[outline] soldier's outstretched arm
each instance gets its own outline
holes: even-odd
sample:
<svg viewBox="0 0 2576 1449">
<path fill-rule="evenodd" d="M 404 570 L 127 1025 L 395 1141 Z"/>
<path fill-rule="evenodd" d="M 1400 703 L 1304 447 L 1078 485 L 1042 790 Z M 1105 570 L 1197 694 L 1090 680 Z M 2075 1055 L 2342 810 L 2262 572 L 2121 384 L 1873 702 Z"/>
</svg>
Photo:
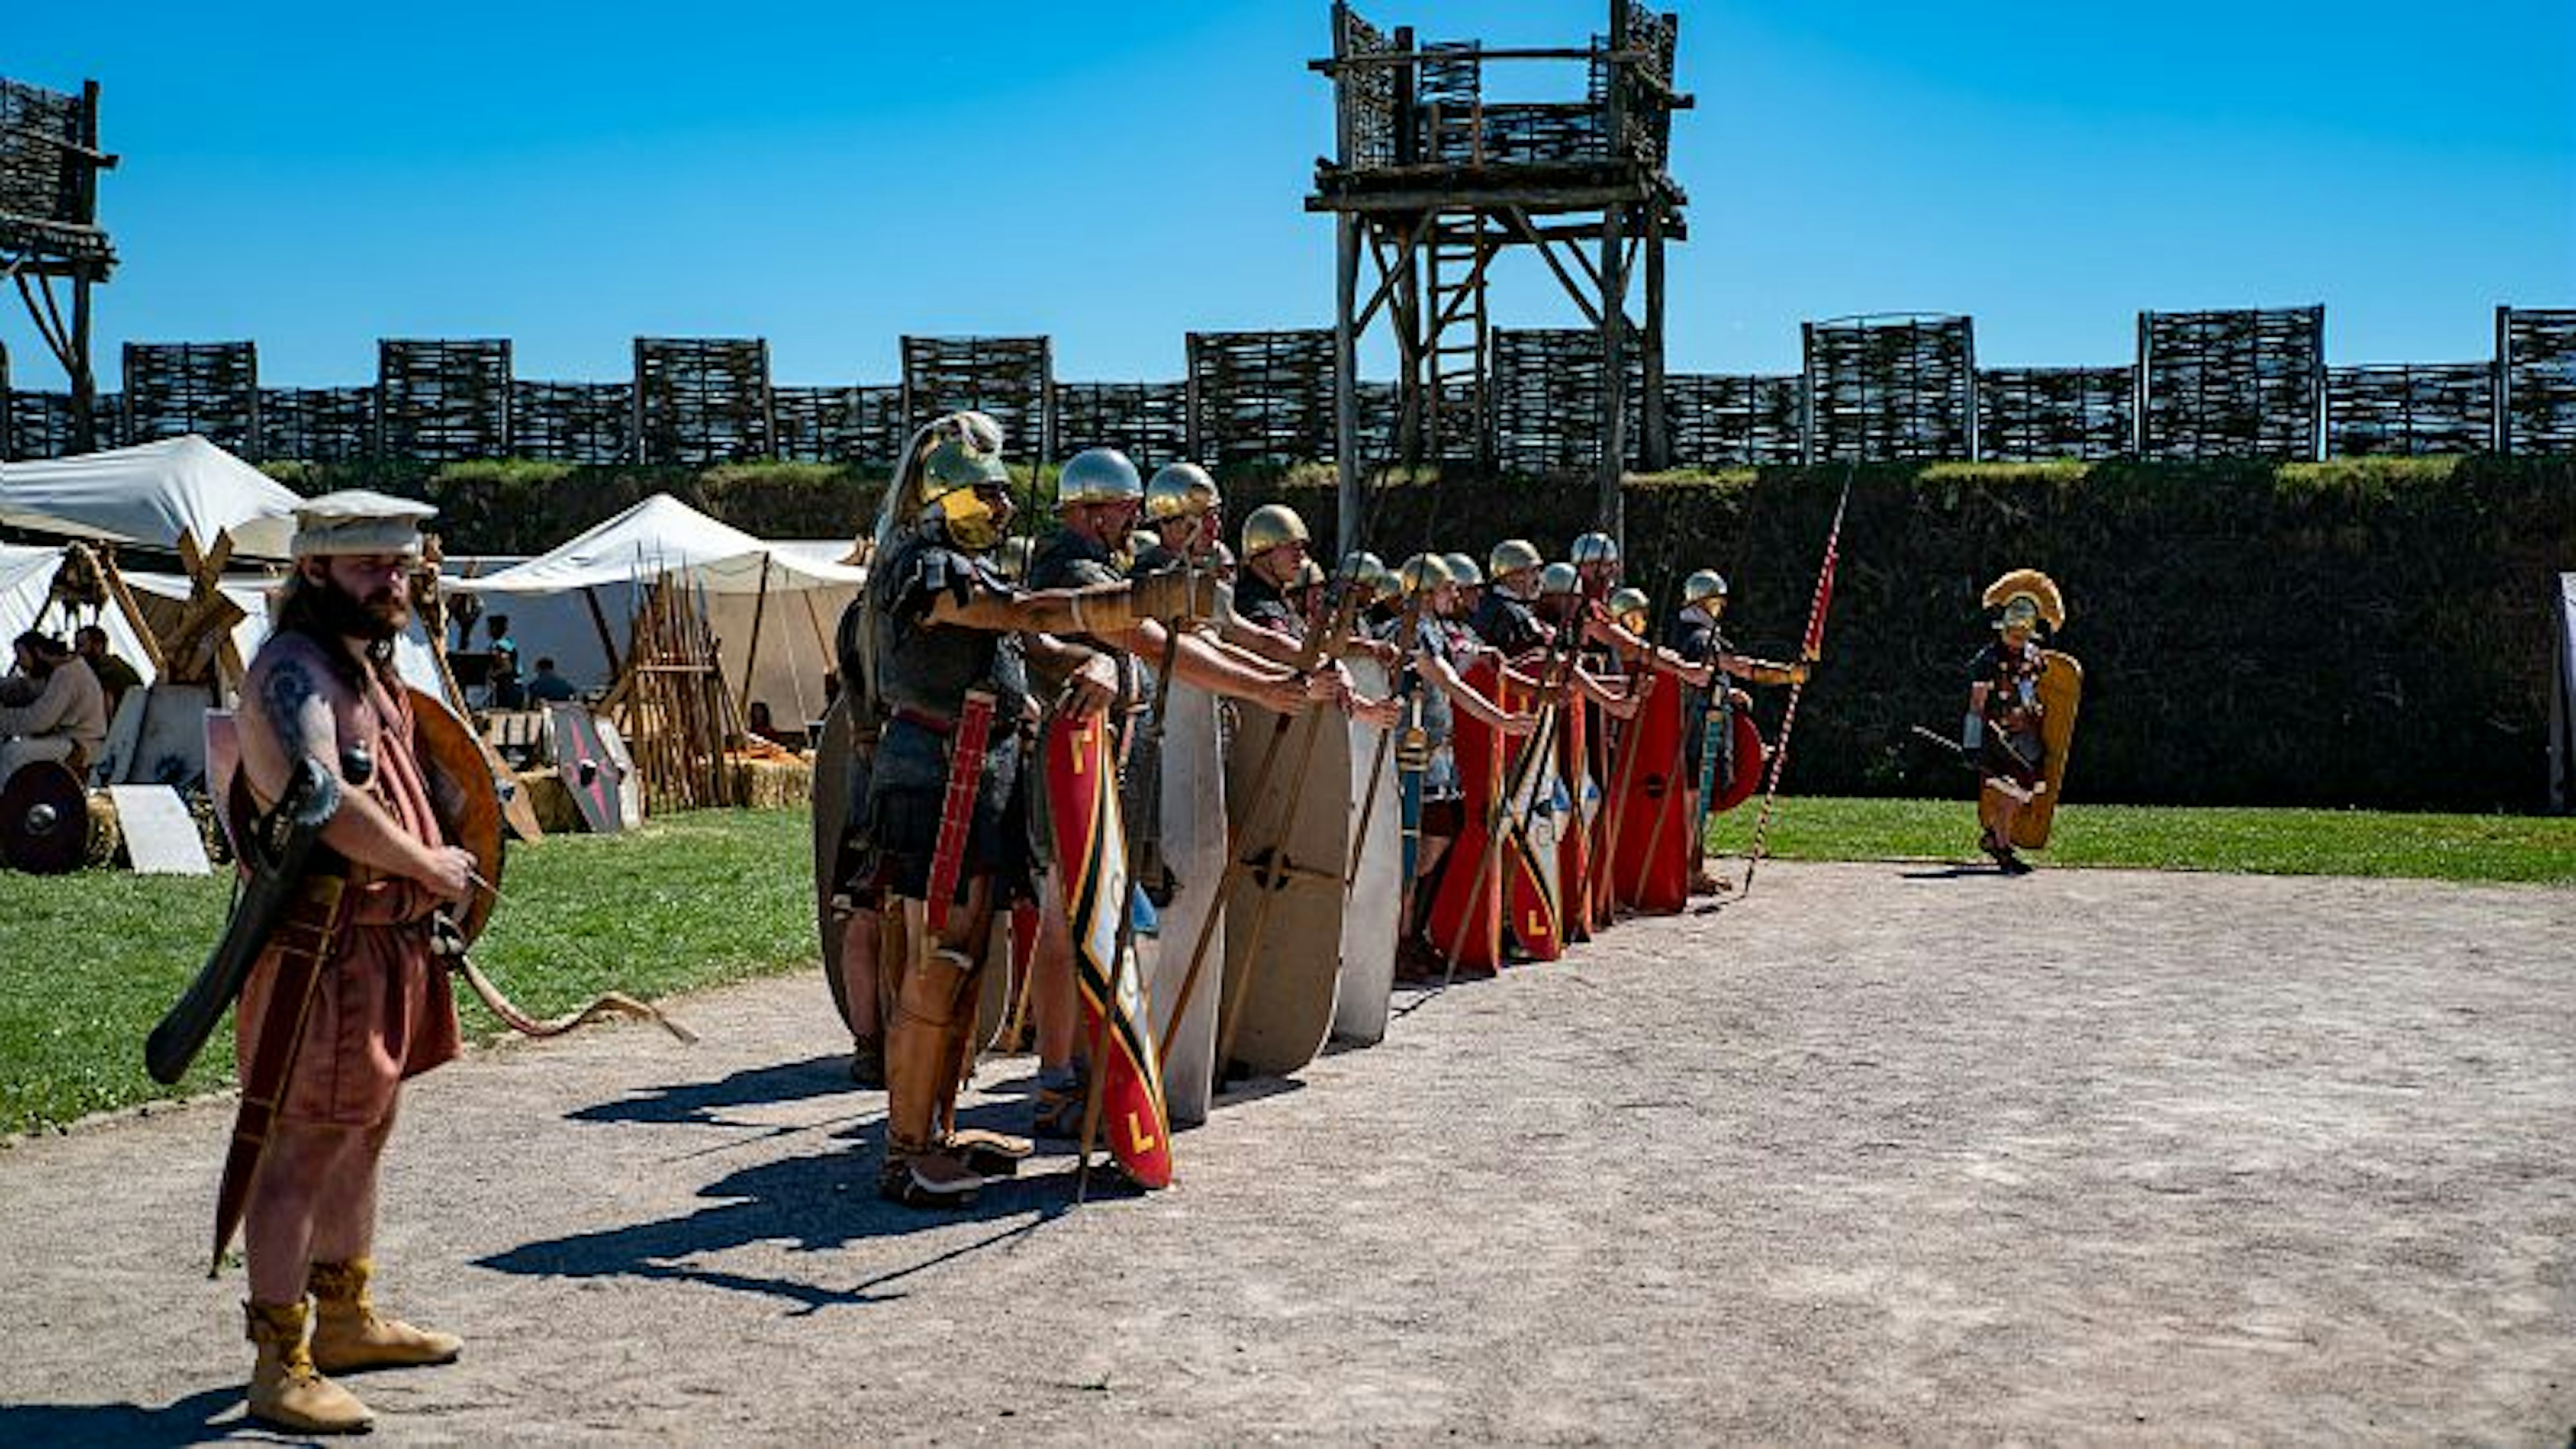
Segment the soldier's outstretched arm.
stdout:
<svg viewBox="0 0 2576 1449">
<path fill-rule="evenodd" d="M 1211 616 L 1215 603 L 1215 581 L 1207 576 L 1167 573 L 1135 581 L 1076 589 L 1055 589 L 1021 592 L 976 587 L 962 596 L 944 591 L 933 600 L 926 617 L 930 623 L 1002 632 L 1089 633 L 1104 636 L 1124 633 L 1140 618 L 1191 620 Z"/>
<path fill-rule="evenodd" d="M 1489 700 L 1463 678 L 1449 661 L 1436 655 L 1426 654 L 1420 658 L 1418 666 L 1434 686 L 1441 689 L 1456 709 L 1490 728 L 1514 735 L 1526 735 L 1534 732 L 1538 723 L 1535 716 L 1506 710 Z"/>
<path fill-rule="evenodd" d="M 1724 673 L 1751 683 L 1763 685 L 1783 685 L 1801 683 L 1809 676 L 1805 663 L 1789 664 L 1746 656 L 1726 654 L 1718 657 L 1718 666 Z"/>
<path fill-rule="evenodd" d="M 1587 700 L 1602 708 L 1613 718 L 1624 720 L 1633 718 L 1643 704 L 1642 697 L 1624 689 L 1614 690 L 1591 672 L 1577 665 L 1574 671 L 1574 689 Z"/>
<path fill-rule="evenodd" d="M 1173 672 L 1180 681 L 1225 696 L 1250 701 L 1283 716 L 1303 712 L 1310 700 L 1304 679 L 1296 672 L 1189 631 L 1181 632 L 1173 656 Z M 1163 624 L 1143 620 L 1134 631 L 1136 653 L 1150 661 L 1160 661 L 1168 637 Z"/>
</svg>

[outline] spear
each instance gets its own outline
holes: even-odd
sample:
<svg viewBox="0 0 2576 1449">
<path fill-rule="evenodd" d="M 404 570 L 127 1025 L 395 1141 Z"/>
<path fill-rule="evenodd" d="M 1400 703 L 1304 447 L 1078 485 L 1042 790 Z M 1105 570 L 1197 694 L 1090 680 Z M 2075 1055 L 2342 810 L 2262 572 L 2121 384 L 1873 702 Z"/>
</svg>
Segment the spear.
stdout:
<svg viewBox="0 0 2576 1449">
<path fill-rule="evenodd" d="M 1820 659 L 1822 640 L 1838 560 L 1839 538 L 1857 465 L 1849 465 L 1827 538 L 1801 650 L 1801 660 L 1811 665 Z M 1789 746 L 1806 680 L 1800 679 L 1792 683 L 1778 743 L 1773 752 L 1764 797 L 1738 899 L 1748 892 L 1761 859 L 1778 790 L 1789 755 Z"/>
</svg>

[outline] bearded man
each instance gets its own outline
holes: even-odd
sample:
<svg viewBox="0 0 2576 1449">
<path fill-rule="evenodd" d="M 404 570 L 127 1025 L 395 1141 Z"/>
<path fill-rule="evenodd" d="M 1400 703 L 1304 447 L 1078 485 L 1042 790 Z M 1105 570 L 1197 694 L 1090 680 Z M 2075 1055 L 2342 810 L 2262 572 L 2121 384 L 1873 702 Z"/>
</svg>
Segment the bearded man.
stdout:
<svg viewBox="0 0 2576 1449">
<path fill-rule="evenodd" d="M 408 692 L 393 670 L 393 642 L 409 621 L 409 581 L 430 507 L 359 490 L 314 499 L 297 511 L 293 570 L 273 610 L 274 630 L 247 670 L 239 715 L 241 766 L 253 801 L 266 810 L 310 762 L 338 793 L 309 880 L 337 888 L 307 892 L 249 974 L 237 1010 L 238 1054 L 248 1081 L 263 1053 L 293 1045 L 264 1147 L 249 1180 L 245 1219 L 248 1336 L 258 1349 L 247 1399 L 251 1417 L 299 1433 L 365 1432 L 373 1414 L 325 1373 L 451 1362 L 462 1349 L 456 1336 L 418 1329 L 375 1312 L 369 1291 L 380 1165 L 405 1080 L 454 1058 L 460 1046 L 457 1016 L 429 929 L 439 905 L 464 902 L 474 887 L 473 856 L 447 841 L 431 805 Z M 284 973 L 290 949 L 320 963 L 309 989 L 297 990 Z"/>
</svg>

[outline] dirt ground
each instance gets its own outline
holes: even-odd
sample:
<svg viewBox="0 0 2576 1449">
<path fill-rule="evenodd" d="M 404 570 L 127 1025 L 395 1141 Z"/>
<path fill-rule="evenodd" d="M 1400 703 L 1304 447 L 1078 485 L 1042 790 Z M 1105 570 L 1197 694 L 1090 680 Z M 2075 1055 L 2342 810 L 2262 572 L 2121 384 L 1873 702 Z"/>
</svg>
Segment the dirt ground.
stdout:
<svg viewBox="0 0 2576 1449">
<path fill-rule="evenodd" d="M 381 1256 L 388 1307 L 467 1336 L 462 1364 L 354 1379 L 395 1444 L 550 1442 L 1733 1440 L 2569 1443 L 2576 1416 L 2576 891 L 2050 870 L 2020 881 L 1926 865 L 1770 866 L 1748 899 L 1708 914 L 1629 924 L 1563 962 L 1400 1002 L 1387 1042 L 1237 1093 L 1177 1145 L 1182 1182 L 1151 1198 L 1111 1192 L 1072 1208 L 1069 1157 L 1052 1157 L 963 1217 L 916 1216 L 869 1194 L 882 1098 L 846 1087 L 820 982 L 811 971 L 677 1002 L 700 1046 L 627 1025 L 480 1053 L 419 1083 L 393 1150 Z M 210 1103 L 97 1123 L 0 1152 L 0 1443 L 163 1443 L 240 1434 L 239 1272 L 206 1282 L 201 1261 L 228 1105 Z M 1025 1114 L 1026 1060 L 987 1068 L 973 1117 L 1008 1126 Z"/>
</svg>

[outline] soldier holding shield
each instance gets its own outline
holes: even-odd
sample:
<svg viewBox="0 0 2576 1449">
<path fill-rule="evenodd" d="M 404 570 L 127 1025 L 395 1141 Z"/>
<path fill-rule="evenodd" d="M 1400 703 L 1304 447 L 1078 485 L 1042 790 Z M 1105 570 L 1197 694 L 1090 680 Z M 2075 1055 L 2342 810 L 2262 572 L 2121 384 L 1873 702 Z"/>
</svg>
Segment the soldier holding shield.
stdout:
<svg viewBox="0 0 2576 1449">
<path fill-rule="evenodd" d="M 924 1207 L 965 1206 L 988 1178 L 1009 1174 L 1029 1149 L 1025 1140 L 955 1130 L 953 1105 L 968 1056 L 987 933 L 995 908 L 1030 889 L 1031 863 L 1021 732 L 1036 716 L 1027 676 L 1031 655 L 1065 668 L 1067 710 L 1097 715 L 1118 692 L 1117 672 L 1104 657 L 1070 654 L 1040 631 L 1124 630 L 1137 617 L 1191 616 L 1204 611 L 1189 575 L 1023 594 L 994 573 L 989 556 L 1004 540 L 1012 510 L 998 424 L 980 413 L 957 413 L 936 420 L 916 434 L 885 497 L 875 560 L 860 604 L 866 708 L 882 722 L 868 784 L 854 896 L 880 905 L 877 967 L 893 979 L 884 1045 L 889 1114 L 879 1190 L 891 1200 Z"/>
</svg>

